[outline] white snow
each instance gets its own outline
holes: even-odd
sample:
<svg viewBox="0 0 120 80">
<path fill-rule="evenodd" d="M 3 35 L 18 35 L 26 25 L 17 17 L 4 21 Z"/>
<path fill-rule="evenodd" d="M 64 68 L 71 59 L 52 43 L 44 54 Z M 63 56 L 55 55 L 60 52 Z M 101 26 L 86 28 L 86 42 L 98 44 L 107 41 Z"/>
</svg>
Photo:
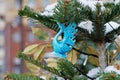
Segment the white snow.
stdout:
<svg viewBox="0 0 120 80">
<path fill-rule="evenodd" d="M 54 9 L 57 4 L 58 3 L 54 3 L 52 4 L 51 4 L 47 6 L 46 7 L 43 13 L 41 13 L 41 15 L 50 16 L 52 16 L 54 13 Z"/>
<path fill-rule="evenodd" d="M 78 24 L 78 27 L 85 29 L 90 33 L 94 31 L 93 30 L 94 26 L 93 26 L 91 21 L 87 20 L 89 21 L 84 21 Z M 105 30 L 105 34 L 106 34 L 111 31 L 120 27 L 120 24 L 117 23 L 113 21 L 109 21 L 111 22 L 105 24 L 106 28 Z"/>
<path fill-rule="evenodd" d="M 56 56 L 54 51 L 52 52 L 48 52 L 45 54 L 45 58 L 57 58 L 59 56 Z"/>
<path fill-rule="evenodd" d="M 95 6 L 97 3 L 100 3 L 101 5 L 103 5 L 103 1 L 96 1 L 96 0 L 77 0 L 78 2 L 83 3 L 85 6 L 88 6 L 91 7 L 92 10 L 95 10 Z M 92 22 L 88 20 L 88 21 L 84 21 L 78 24 L 78 27 L 84 28 L 83 29 L 86 29 L 91 34 L 91 32 L 93 31 L 94 26 L 92 25 Z M 43 13 L 40 14 L 45 15 L 45 16 L 53 16 L 54 13 L 54 10 L 53 10 L 57 4 L 57 3 L 54 3 L 49 5 L 45 8 L 45 11 Z M 111 21 L 109 23 L 107 23 L 105 25 L 106 26 L 106 31 L 105 31 L 105 34 L 106 34 L 114 29 L 113 28 L 115 29 L 117 29 L 118 27 L 120 27 L 120 24 L 116 23 L 116 22 Z M 120 0 L 115 0 L 115 3 L 118 3 Z M 101 8 L 104 10 L 104 7 Z M 110 25 L 112 25 L 110 26 Z M 111 26 L 113 26 L 111 27 Z M 112 28 L 112 27 L 114 27 Z"/>
<path fill-rule="evenodd" d="M 47 16 L 52 16 L 54 13 L 53 9 L 54 9 L 57 4 L 58 3 L 52 3 L 54 4 L 47 5 L 43 13 L 40 14 Z M 81 2 L 86 6 L 88 6 L 92 8 L 92 10 L 95 10 L 95 4 L 98 2 L 102 5 L 102 1 L 93 1 L 82 0 L 78 0 L 78 2 L 80 2 L 81 4 Z"/>
<path fill-rule="evenodd" d="M 112 0 L 77 0 L 78 2 L 84 4 L 86 6 L 88 6 L 93 10 L 97 9 L 95 7 L 95 6 L 98 2 L 102 7 L 101 8 L 103 11 L 104 9 L 103 3 L 107 3 L 114 2 L 116 4 L 120 2 L 120 0 L 114 0 L 116 1 Z"/>
<path fill-rule="evenodd" d="M 117 23 L 113 21 L 109 21 L 111 22 L 105 24 L 106 28 L 105 34 L 113 30 L 114 29 L 118 29 L 116 28 L 120 27 L 120 24 Z"/>
<path fill-rule="evenodd" d="M 78 24 L 78 27 L 85 29 L 90 33 L 93 31 L 94 26 L 93 26 L 91 21 L 87 20 L 89 21 L 82 21 L 82 22 Z"/>
<path fill-rule="evenodd" d="M 100 73 L 100 68 L 98 67 L 99 68 L 94 68 L 89 71 L 87 75 L 91 77 L 94 77 Z M 118 70 L 113 66 L 109 66 L 105 68 L 104 71 L 106 73 L 113 72 L 117 72 L 115 73 L 120 74 L 120 70 Z M 95 79 L 95 80 L 99 80 L 99 77 Z M 101 77 L 101 76 L 100 75 L 100 77 Z M 88 80 L 89 80 L 89 79 L 88 78 Z"/>
<path fill-rule="evenodd" d="M 103 2 L 102 1 L 92 0 L 77 0 L 78 2 L 84 4 L 86 6 L 88 6 L 93 10 L 97 9 L 95 7 L 95 6 L 97 3 L 101 3 L 100 4 L 102 7 L 103 10 L 105 8 L 101 5 L 103 5 Z"/>
<path fill-rule="evenodd" d="M 112 72 L 113 71 L 117 73 L 118 74 L 120 74 L 120 70 L 118 70 L 113 66 L 109 66 L 105 68 L 104 72 Z"/>
<path fill-rule="evenodd" d="M 82 3 L 86 6 L 92 7 L 90 8 L 93 10 L 95 10 L 95 5 L 99 2 L 102 6 L 103 4 L 103 2 L 102 1 L 88 0 L 76 0 L 81 3 Z M 87 20 L 89 21 L 84 21 L 78 24 L 78 27 L 80 27 L 84 29 L 88 30 L 89 34 L 90 33 L 93 31 L 94 26 L 93 26 L 91 21 Z M 46 7 L 44 12 L 40 14 L 43 14 L 41 15 L 52 16 L 54 14 L 53 10 L 57 4 L 58 3 L 54 3 L 54 4 L 49 5 Z M 120 24 L 117 23 L 113 21 L 109 21 L 111 22 L 105 24 L 106 28 L 106 30 L 105 34 L 113 30 L 113 28 L 116 29 L 119 27 L 120 27 Z M 93 77 L 99 73 L 100 72 L 100 68 L 95 68 L 91 70 L 90 70 L 87 75 L 91 77 Z M 110 66 L 106 67 L 107 68 L 103 71 L 105 72 L 109 72 L 113 71 L 117 73 L 118 74 L 120 74 L 120 70 L 118 70 L 113 66 Z M 119 2 L 120 2 L 120 0 L 115 0 L 115 4 Z M 54 55 L 52 55 L 52 57 L 57 57 Z M 50 55 L 48 56 L 47 54 L 47 57 L 50 57 Z M 101 8 L 104 9 L 104 7 Z M 97 80 L 99 80 L 98 78 Z"/>
<path fill-rule="evenodd" d="M 77 0 L 78 2 L 84 4 L 85 6 L 89 6 L 92 10 L 95 10 L 95 5 L 98 3 L 100 3 L 102 7 L 101 7 L 103 11 L 104 9 L 103 3 L 108 2 L 113 2 L 113 0 L 112 1 L 110 0 L 103 0 L 99 1 L 95 0 Z M 41 13 L 42 15 L 51 16 L 55 13 L 54 12 L 53 10 L 57 4 L 58 3 L 52 3 L 54 4 L 47 5 L 43 13 Z M 116 5 L 119 1 L 120 3 L 120 0 L 115 0 L 114 4 L 115 3 Z"/>
<path fill-rule="evenodd" d="M 99 74 L 100 70 L 99 66 L 98 68 L 94 68 L 89 71 L 87 75 L 91 77 L 93 77 Z"/>
<path fill-rule="evenodd" d="M 39 77 L 45 80 L 47 80 L 45 76 L 43 75 L 44 76 L 41 76 Z"/>
<path fill-rule="evenodd" d="M 120 2 L 120 0 L 115 0 L 114 4 L 115 3 L 116 4 Z"/>
</svg>

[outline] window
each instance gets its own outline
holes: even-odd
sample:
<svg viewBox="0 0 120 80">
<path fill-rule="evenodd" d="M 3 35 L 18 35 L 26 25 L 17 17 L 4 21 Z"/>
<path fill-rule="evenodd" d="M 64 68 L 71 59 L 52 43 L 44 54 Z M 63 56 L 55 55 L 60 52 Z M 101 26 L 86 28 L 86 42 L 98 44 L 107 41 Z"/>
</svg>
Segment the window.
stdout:
<svg viewBox="0 0 120 80">
<path fill-rule="evenodd" d="M 13 24 L 12 22 L 13 27 L 15 27 L 19 25 L 20 25 L 21 21 L 21 17 L 20 16 L 16 16 L 13 21 Z"/>
<path fill-rule="evenodd" d="M 4 60 L 1 60 L 0 58 L 0 74 L 4 72 Z"/>
<path fill-rule="evenodd" d="M 3 35 L 4 35 L 4 33 L 1 29 L 0 31 L 0 36 Z"/>
<path fill-rule="evenodd" d="M 16 9 L 20 9 L 21 5 L 21 1 L 23 0 L 15 0 L 15 7 Z"/>
<path fill-rule="evenodd" d="M 18 74 L 22 73 L 21 72 L 20 66 L 21 64 L 21 59 L 20 59 L 16 57 L 14 59 L 14 72 Z"/>
<path fill-rule="evenodd" d="M 43 3 L 44 6 L 47 6 L 50 2 L 50 0 L 44 0 Z"/>
<path fill-rule="evenodd" d="M 5 42 L 4 35 L 0 35 L 0 46 L 3 46 Z M 1 31 L 0 30 L 0 32 L 1 32 Z"/>
<path fill-rule="evenodd" d="M 3 60 L 5 56 L 5 51 L 3 46 L 1 46 L 0 49 L 0 60 Z"/>
<path fill-rule="evenodd" d="M 19 43 L 21 40 L 21 36 L 20 32 L 16 32 L 13 34 L 13 38 L 14 42 L 15 42 Z"/>
<path fill-rule="evenodd" d="M 32 43 L 35 41 L 35 37 L 33 33 L 31 32 L 29 32 L 28 35 L 28 41 Z"/>
<path fill-rule="evenodd" d="M 35 3 L 36 0 L 28 0 L 28 6 L 32 8 L 34 8 L 36 4 L 36 1 Z"/>
<path fill-rule="evenodd" d="M 21 63 L 21 59 L 16 57 L 14 59 L 14 64 L 16 65 L 20 65 Z"/>
<path fill-rule="evenodd" d="M 28 27 L 32 28 L 32 27 L 36 26 L 36 25 L 32 19 L 28 20 Z"/>
</svg>

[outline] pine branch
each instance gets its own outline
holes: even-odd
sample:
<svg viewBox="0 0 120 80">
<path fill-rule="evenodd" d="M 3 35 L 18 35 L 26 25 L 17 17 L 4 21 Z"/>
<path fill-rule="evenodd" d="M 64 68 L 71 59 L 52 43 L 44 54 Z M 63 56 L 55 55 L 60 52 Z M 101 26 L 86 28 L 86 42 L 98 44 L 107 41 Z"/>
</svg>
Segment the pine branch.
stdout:
<svg viewBox="0 0 120 80">
<path fill-rule="evenodd" d="M 81 75 L 82 76 L 78 75 L 76 75 L 71 79 L 74 80 L 86 80 L 89 79 L 85 76 Z"/>
<path fill-rule="evenodd" d="M 3 79 L 6 80 L 45 80 L 41 78 L 33 75 L 29 75 L 21 74 L 9 74 Z"/>
<path fill-rule="evenodd" d="M 81 22 L 81 21 L 90 20 L 90 21 L 93 21 L 95 17 L 95 14 L 94 14 L 96 12 L 92 11 L 92 9 L 89 6 L 86 6 L 81 3 L 78 3 L 78 8 L 77 9 L 78 9 L 78 14 L 76 18 L 77 20 L 76 21 Z M 81 16 L 82 15 L 82 16 Z M 79 20 L 79 21 L 78 20 Z"/>
<path fill-rule="evenodd" d="M 28 17 L 28 18 L 31 18 L 34 19 L 35 21 L 37 21 L 41 23 L 47 27 L 57 32 L 59 31 L 59 29 L 55 21 L 55 19 L 53 19 L 53 17 L 45 16 L 44 15 L 41 15 L 36 12 L 34 10 L 27 6 L 23 10 L 19 10 L 19 13 L 18 13 L 20 16 L 22 16 L 22 17 Z M 58 17 L 58 22 L 60 18 L 59 18 L 59 16 L 61 17 L 60 14 L 63 15 L 63 14 L 55 12 L 57 17 Z M 80 37 L 80 35 L 77 35 L 77 39 L 80 40 L 80 38 L 82 38 L 82 37 Z M 78 34 L 82 34 L 81 31 L 78 31 Z M 69 17 L 70 19 L 71 17 Z M 78 18 L 77 16 L 76 18 Z M 57 15 L 57 14 L 59 14 Z M 59 16 L 58 15 L 59 15 Z M 55 16 L 54 17 L 55 17 Z"/>
<path fill-rule="evenodd" d="M 79 67 L 73 66 L 76 67 L 77 70 L 83 75 L 91 80 L 95 80 L 95 79 L 87 75 L 78 68 Z"/>
<path fill-rule="evenodd" d="M 41 15 L 37 13 L 33 10 L 28 7 L 26 7 L 22 10 L 19 11 L 19 15 L 21 16 L 25 16 L 33 19 L 38 21 L 39 22 L 43 24 L 49 28 L 57 32 L 59 31 L 59 29 L 56 23 L 56 21 L 62 22 L 66 24 L 67 24 L 72 21 L 76 21 L 74 22 L 79 23 L 84 20 L 90 20 L 92 21 L 94 26 L 95 26 L 94 29 L 94 33 L 93 31 L 90 35 L 87 31 L 80 29 L 78 29 L 78 34 L 77 32 L 76 39 L 77 41 L 82 40 L 88 40 L 95 41 L 95 42 L 107 40 L 106 39 L 105 35 L 104 37 L 105 30 L 105 26 L 103 25 L 107 22 L 111 21 L 111 20 L 119 17 L 120 15 L 120 3 L 116 4 L 110 3 L 104 4 L 105 8 L 106 9 L 102 11 L 99 6 L 96 6 L 96 11 L 92 11 L 90 7 L 86 6 L 85 6 L 81 3 L 77 2 L 77 0 L 59 0 L 57 5 L 54 10 L 54 14 L 55 13 L 52 17 L 48 16 Z"/>
<path fill-rule="evenodd" d="M 120 27 L 118 27 L 118 28 L 113 30 L 106 34 L 105 38 L 106 42 L 111 42 L 115 40 L 116 38 L 115 34 L 116 35 L 120 35 Z"/>
<path fill-rule="evenodd" d="M 38 66 L 39 67 L 44 69 L 52 73 L 64 78 L 65 79 L 72 79 L 73 76 L 79 74 L 79 72 L 84 75 L 87 75 L 80 72 L 80 70 L 78 73 L 78 71 L 75 66 L 76 65 L 74 65 L 70 62 L 64 59 L 59 59 L 57 63 L 58 63 L 58 70 L 54 68 L 49 67 L 45 65 L 39 63 L 41 62 L 38 61 L 33 59 L 33 58 L 22 53 L 21 54 L 20 52 L 18 56 L 23 59 L 28 61 Z M 89 78 L 89 77 L 88 76 L 88 78 Z"/>
<path fill-rule="evenodd" d="M 95 80 L 95 78 L 93 78 L 87 75 L 83 72 L 75 65 L 73 66 L 83 75 L 91 80 Z"/>
<path fill-rule="evenodd" d="M 79 69 L 76 65 L 77 64 L 73 65 L 72 63 L 65 59 L 59 59 L 57 63 L 58 65 L 59 70 L 61 70 L 65 75 L 65 76 L 69 77 L 66 79 L 72 80 L 74 76 L 81 74 L 86 77 L 92 80 L 94 80 L 94 78 L 88 76 Z"/>
<path fill-rule="evenodd" d="M 74 68 L 72 63 L 65 59 L 59 59 L 57 63 L 58 65 L 58 69 L 68 78 L 66 79 L 70 79 L 71 80 L 73 76 L 78 74 L 78 71 Z"/>
<path fill-rule="evenodd" d="M 67 24 L 66 25 L 70 23 L 71 22 L 76 21 L 74 22 L 78 22 L 78 19 L 75 18 L 77 18 L 79 13 L 77 7 L 78 9 L 78 4 L 77 0 L 58 0 L 58 3 L 54 10 L 54 14 L 55 13 L 53 16 L 56 21 L 63 23 Z M 79 18 L 79 20 L 80 20 L 80 19 Z"/>
<path fill-rule="evenodd" d="M 54 68 L 52 68 L 40 63 L 39 61 L 33 59 L 33 58 L 22 53 L 19 53 L 18 57 L 30 62 L 35 65 L 48 71 L 52 73 L 57 75 L 66 79 L 67 78 L 63 73 L 63 72 L 58 70 Z"/>
<path fill-rule="evenodd" d="M 115 19 L 119 17 L 120 19 L 120 2 L 116 4 L 112 3 L 110 3 L 104 4 L 105 8 L 105 9 L 102 16 L 104 16 L 105 20 L 105 23 L 109 23 L 108 22 Z"/>
<path fill-rule="evenodd" d="M 100 74 L 103 76 L 99 78 L 101 79 L 99 80 L 119 80 L 120 79 L 120 75 L 113 71 L 114 72 L 110 72 L 104 73 L 106 72 Z"/>
<path fill-rule="evenodd" d="M 91 40 L 91 35 L 87 30 L 82 28 L 78 28 L 78 31 L 76 35 L 76 40 L 79 41 L 87 40 Z"/>
<path fill-rule="evenodd" d="M 57 32 L 59 29 L 55 21 L 53 21 L 53 18 L 49 16 L 46 16 L 39 14 L 29 7 L 28 6 L 24 6 L 26 7 L 22 10 L 19 10 L 18 14 L 23 17 L 26 16 L 26 17 L 34 19 L 34 20 L 39 22 L 40 23 L 41 23 L 47 27 Z"/>
<path fill-rule="evenodd" d="M 94 31 L 94 33 L 93 31 L 91 35 L 93 36 L 91 36 L 94 42 L 100 42 L 104 41 L 104 35 L 105 31 L 104 22 L 104 18 L 102 14 L 102 8 L 101 10 L 102 7 L 100 3 L 97 3 L 96 6 L 96 10 L 95 11 L 91 11 L 93 12 L 91 13 L 93 18 L 90 18 L 93 20 L 91 20 L 93 23 L 94 29 L 93 27 Z"/>
<path fill-rule="evenodd" d="M 120 15 L 120 3 L 116 4 L 116 5 L 113 3 L 106 3 L 108 4 L 104 4 L 105 8 L 105 10 L 101 10 L 101 5 L 99 4 L 96 5 L 96 10 L 94 11 L 90 11 L 90 13 L 88 13 L 92 15 L 89 15 L 89 18 L 93 23 L 93 24 L 95 27 L 94 28 L 94 32 L 91 33 L 91 37 L 87 36 L 85 37 L 89 38 L 93 39 L 91 40 L 97 42 L 102 41 L 100 42 L 105 41 L 111 42 L 110 41 L 112 40 L 113 42 L 114 35 L 119 34 L 119 29 L 117 30 L 113 30 L 113 31 L 108 34 L 106 35 L 108 36 L 104 36 L 105 32 L 105 28 L 104 24 L 114 19 L 119 17 Z M 115 31 L 116 31 L 118 32 L 116 33 Z"/>
</svg>

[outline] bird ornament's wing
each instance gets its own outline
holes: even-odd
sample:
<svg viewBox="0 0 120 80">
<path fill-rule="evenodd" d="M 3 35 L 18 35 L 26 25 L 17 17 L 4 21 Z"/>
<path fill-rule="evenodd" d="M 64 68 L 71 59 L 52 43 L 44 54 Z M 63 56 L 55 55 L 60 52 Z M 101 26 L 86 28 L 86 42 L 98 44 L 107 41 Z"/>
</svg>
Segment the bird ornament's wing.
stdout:
<svg viewBox="0 0 120 80">
<path fill-rule="evenodd" d="M 67 47 L 73 47 L 75 44 L 75 34 L 76 34 L 78 30 L 75 28 L 77 27 L 75 22 L 71 22 L 64 30 L 63 42 L 67 45 L 69 46 Z"/>
</svg>

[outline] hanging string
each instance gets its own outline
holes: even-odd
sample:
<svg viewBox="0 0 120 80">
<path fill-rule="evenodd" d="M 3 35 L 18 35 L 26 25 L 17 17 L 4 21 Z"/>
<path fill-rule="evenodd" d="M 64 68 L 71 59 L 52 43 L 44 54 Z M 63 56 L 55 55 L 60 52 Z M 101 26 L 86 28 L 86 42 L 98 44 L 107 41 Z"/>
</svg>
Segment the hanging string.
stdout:
<svg viewBox="0 0 120 80">
<path fill-rule="evenodd" d="M 87 75 L 79 69 L 79 68 L 75 66 L 76 69 L 83 75 L 92 80 L 95 80 L 97 78 L 93 78 Z"/>
<path fill-rule="evenodd" d="M 73 47 L 72 49 L 82 54 L 95 57 L 98 58 L 98 56 L 93 54 L 83 52 Z"/>
</svg>

